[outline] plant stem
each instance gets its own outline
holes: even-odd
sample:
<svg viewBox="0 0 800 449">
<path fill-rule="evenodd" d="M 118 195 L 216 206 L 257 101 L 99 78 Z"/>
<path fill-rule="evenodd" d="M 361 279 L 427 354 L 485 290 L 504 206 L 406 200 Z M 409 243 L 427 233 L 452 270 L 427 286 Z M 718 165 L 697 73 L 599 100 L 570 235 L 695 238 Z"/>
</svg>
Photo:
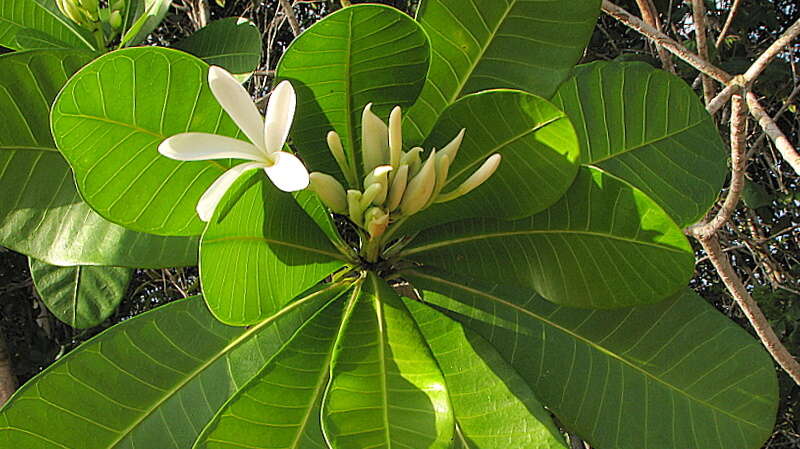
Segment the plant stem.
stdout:
<svg viewBox="0 0 800 449">
<path fill-rule="evenodd" d="M 377 262 L 378 258 L 380 254 L 381 244 L 382 238 L 378 237 L 368 239 L 365 248 L 365 252 L 364 256 L 367 262 L 372 263 Z"/>
<path fill-rule="evenodd" d="M 103 53 L 107 52 L 106 41 L 105 36 L 100 26 L 100 23 L 96 23 L 97 28 L 92 31 L 94 37 L 97 45 L 97 50 Z"/>
</svg>

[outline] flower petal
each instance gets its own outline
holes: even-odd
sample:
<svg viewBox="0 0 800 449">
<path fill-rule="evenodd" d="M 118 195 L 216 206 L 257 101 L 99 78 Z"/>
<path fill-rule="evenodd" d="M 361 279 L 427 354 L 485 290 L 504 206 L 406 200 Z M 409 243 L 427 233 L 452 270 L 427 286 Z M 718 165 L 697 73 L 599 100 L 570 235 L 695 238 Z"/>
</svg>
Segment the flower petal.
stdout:
<svg viewBox="0 0 800 449">
<path fill-rule="evenodd" d="M 222 107 L 245 134 L 257 147 L 264 148 L 264 129 L 262 117 L 247 91 L 242 86 L 228 71 L 216 66 L 211 66 L 208 75 L 208 81 L 212 92 L 219 103 Z"/>
<path fill-rule="evenodd" d="M 161 154 L 172 159 L 184 161 L 191 161 L 233 158 L 265 162 L 265 157 L 261 151 L 251 143 L 229 137 L 212 134 L 192 132 L 177 134 L 166 139 L 159 145 L 158 150 Z"/>
<path fill-rule="evenodd" d="M 281 150 L 287 139 L 292 122 L 296 107 L 296 97 L 294 89 L 289 81 L 285 80 L 278 84 L 271 94 L 268 102 L 264 130 L 264 136 L 265 148 L 269 154 Z"/>
<path fill-rule="evenodd" d="M 266 164 L 258 162 L 251 162 L 237 165 L 227 171 L 214 181 L 211 185 L 204 193 L 197 204 L 196 209 L 200 219 L 206 223 L 210 220 L 219 202 L 233 183 L 246 171 L 258 168 L 266 167 Z"/>
<path fill-rule="evenodd" d="M 303 164 L 297 157 L 290 153 L 284 152 L 277 152 L 272 154 L 274 165 L 263 168 L 266 173 L 275 186 L 281 190 L 288 192 L 301 190 L 307 187 L 309 183 L 309 174 L 306 168 Z"/>
</svg>

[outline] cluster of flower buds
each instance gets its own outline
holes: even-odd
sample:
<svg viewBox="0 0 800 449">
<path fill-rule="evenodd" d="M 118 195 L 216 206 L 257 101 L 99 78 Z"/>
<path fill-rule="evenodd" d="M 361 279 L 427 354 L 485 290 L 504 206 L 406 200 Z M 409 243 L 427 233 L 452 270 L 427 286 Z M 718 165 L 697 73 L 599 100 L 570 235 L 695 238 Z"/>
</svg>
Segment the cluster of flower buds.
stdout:
<svg viewBox="0 0 800 449">
<path fill-rule="evenodd" d="M 64 15 L 77 24 L 84 28 L 94 32 L 101 30 L 104 23 L 108 25 L 113 30 L 119 30 L 122 25 L 122 15 L 125 4 L 125 0 L 110 0 L 108 8 L 100 8 L 99 0 L 56 0 L 58 8 Z"/>
<path fill-rule="evenodd" d="M 376 238 L 383 234 L 390 223 L 424 210 L 433 204 L 453 200 L 466 194 L 486 181 L 496 170 L 502 157 L 498 154 L 492 155 L 468 178 L 456 188 L 448 192 L 442 192 L 448 181 L 448 171 L 457 154 L 466 130 L 461 130 L 457 136 L 441 150 L 434 150 L 423 160 L 423 148 L 417 147 L 402 151 L 401 108 L 395 107 L 391 112 L 388 125 L 371 111 L 371 104 L 367 104 L 362 115 L 362 137 L 361 144 L 364 174 L 363 190 L 355 189 L 346 190 L 333 176 L 318 172 L 310 173 L 310 188 L 317 193 L 324 204 L 336 213 L 348 216 L 352 222 L 369 233 L 370 238 Z M 350 184 L 357 185 L 358 181 L 355 167 L 347 161 L 341 141 L 337 133 L 331 131 L 327 137 L 329 149 Z"/>
</svg>

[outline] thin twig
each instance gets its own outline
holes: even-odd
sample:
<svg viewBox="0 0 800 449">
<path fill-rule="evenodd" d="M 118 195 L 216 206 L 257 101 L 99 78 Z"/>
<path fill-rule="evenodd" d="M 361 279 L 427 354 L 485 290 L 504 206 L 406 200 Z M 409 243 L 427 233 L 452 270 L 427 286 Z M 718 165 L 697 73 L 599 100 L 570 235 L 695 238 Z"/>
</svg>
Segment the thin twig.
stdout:
<svg viewBox="0 0 800 449">
<path fill-rule="evenodd" d="M 659 31 L 661 30 L 661 24 L 656 9 L 651 0 L 636 0 L 638 6 L 642 15 L 643 20 L 654 28 Z M 666 49 L 660 46 L 656 45 L 656 49 L 663 68 L 672 73 L 676 73 L 675 68 L 670 55 Z"/>
<path fill-rule="evenodd" d="M 302 30 L 301 29 L 298 21 L 291 5 L 288 0 L 279 0 L 281 6 L 284 12 L 287 17 L 294 36 L 296 36 L 300 34 Z"/>
<path fill-rule="evenodd" d="M 692 10 L 695 33 L 695 37 L 699 54 L 705 61 L 709 61 L 709 57 L 706 26 L 706 12 L 704 0 L 686 0 L 692 4 Z M 714 98 L 715 92 L 715 88 L 712 80 L 703 73 L 701 76 L 705 103 L 707 104 Z"/>
<path fill-rule="evenodd" d="M 747 97 L 747 102 L 752 115 L 756 118 L 764 131 L 774 143 L 776 147 L 786 162 L 793 168 L 796 173 L 800 174 L 800 156 L 785 135 L 770 116 L 766 112 L 760 104 L 756 96 L 752 92 L 748 92 Z"/>
<path fill-rule="evenodd" d="M 721 31 L 715 43 L 715 47 L 719 48 L 722 43 L 727 35 L 729 31 L 733 21 L 741 5 L 742 0 L 734 0 L 725 22 Z"/>
<path fill-rule="evenodd" d="M 798 84 L 789 95 L 781 107 L 772 118 L 775 123 L 788 109 L 800 92 L 800 84 Z M 766 133 L 762 133 L 754 143 L 751 147 L 748 157 L 757 149 L 761 147 L 765 138 L 767 137 Z"/>
</svg>

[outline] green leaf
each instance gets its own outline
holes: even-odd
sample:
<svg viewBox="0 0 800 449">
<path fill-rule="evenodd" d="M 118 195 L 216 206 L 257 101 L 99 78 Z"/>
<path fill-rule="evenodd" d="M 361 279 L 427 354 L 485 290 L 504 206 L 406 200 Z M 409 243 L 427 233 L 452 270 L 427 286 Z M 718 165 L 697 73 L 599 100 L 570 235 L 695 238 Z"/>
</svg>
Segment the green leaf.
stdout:
<svg viewBox="0 0 800 449">
<path fill-rule="evenodd" d="M 127 46 L 136 44 L 144 41 L 147 37 L 161 22 L 166 15 L 171 4 L 171 0 L 125 0 L 133 4 L 132 8 L 136 12 L 135 19 L 130 26 L 126 29 L 121 38 L 121 45 Z"/>
<path fill-rule="evenodd" d="M 93 61 L 71 78 L 55 101 L 51 118 L 53 133 L 58 147 L 74 170 L 78 187 L 84 199 L 104 217 L 130 229 L 164 235 L 199 235 L 205 226 L 196 215 L 195 208 L 200 197 L 212 182 L 232 164 L 229 160 L 181 162 L 164 157 L 157 152 L 158 144 L 169 136 L 185 132 L 204 132 L 237 137 L 241 132 L 218 104 L 207 84 L 208 65 L 193 56 L 176 50 L 153 47 L 142 47 L 119 50 L 105 55 Z"/>
<path fill-rule="evenodd" d="M 71 46 L 56 38 L 46 33 L 34 28 L 23 28 L 18 31 L 15 36 L 18 48 L 27 50 L 32 49 L 66 48 L 70 48 Z"/>
<path fill-rule="evenodd" d="M 432 50 L 430 73 L 419 100 L 410 111 L 404 127 L 404 133 L 412 144 L 421 143 L 430 132 L 442 112 L 462 96 L 486 89 L 499 88 L 514 88 L 524 90 L 549 98 L 582 55 L 594 28 L 599 12 L 600 0 L 428 0 L 421 3 L 417 19 L 430 37 Z"/>
<path fill-rule="evenodd" d="M 214 315 L 223 322 L 233 325 L 249 325 L 269 317 L 284 306 L 286 302 L 299 293 L 322 280 L 345 264 L 345 257 L 337 251 L 324 234 L 295 201 L 292 195 L 278 190 L 267 178 L 261 169 L 242 176 L 234 183 L 220 202 L 201 239 L 200 250 L 200 277 L 206 302 Z"/>
<path fill-rule="evenodd" d="M 90 36 L 87 31 L 80 28 L 59 12 L 55 1 L 43 0 L 3 0 L 3 4 L 0 10 L 0 45 L 17 51 L 23 48 L 18 45 L 16 37 L 17 33 L 28 28 L 37 30 L 67 44 L 72 48 L 87 49 L 94 49 Z"/>
<path fill-rule="evenodd" d="M 260 448 L 264 447 L 294 449 L 327 449 L 321 430 L 320 417 L 320 406 L 329 376 L 329 369 L 337 334 L 343 318 L 345 301 L 339 300 L 329 305 L 304 325 L 246 386 L 239 390 L 206 427 L 193 449 L 222 449 L 234 447 Z"/>
<path fill-rule="evenodd" d="M 418 324 L 445 377 L 460 435 L 455 439 L 462 440 L 462 447 L 480 449 L 567 449 L 563 438 L 548 412 L 544 409 L 527 384 L 486 340 L 445 315 L 416 301 L 405 299 L 406 305 Z"/>
<path fill-rule="evenodd" d="M 77 266 L 63 267 L 50 265 L 32 258 L 29 261 L 31 275 L 38 294 L 49 310 L 56 318 L 73 327 L 81 329 L 95 326 L 101 323 L 113 313 L 125 295 L 133 271 L 127 268 L 100 266 Z"/>
<path fill-rule="evenodd" d="M 540 97 L 520 91 L 506 90 L 492 90 L 466 96 L 445 110 L 431 135 L 424 144 L 424 148 L 442 148 L 456 136 L 462 128 L 466 130 L 462 144 L 450 167 L 443 193 L 453 190 L 476 171 L 490 155 L 500 153 L 503 159 L 494 175 L 477 189 L 462 197 L 452 201 L 435 205 L 410 219 L 406 226 L 413 228 L 421 228 L 466 218 L 485 216 L 509 219 L 527 217 L 550 206 L 563 196 L 577 175 L 579 146 L 574 129 L 565 114 Z"/>
<path fill-rule="evenodd" d="M 555 303 L 578 307 L 601 308 L 621 307 L 659 301 L 684 287 L 692 275 L 694 266 L 694 253 L 683 233 L 658 205 L 642 193 L 610 175 L 594 168 L 583 168 L 565 197 L 548 210 L 529 218 L 511 222 L 488 219 L 478 219 L 443 225 L 421 233 L 401 255 L 420 263 L 489 280 L 529 287 Z"/>
<path fill-rule="evenodd" d="M 348 255 L 352 260 L 356 260 L 358 257 L 350 246 L 344 241 L 328 208 L 323 204 L 318 195 L 309 189 L 306 189 L 292 193 L 297 203 L 310 217 L 342 254 Z"/>
<path fill-rule="evenodd" d="M 573 77 L 563 84 L 553 99 L 554 103 L 562 108 L 574 123 L 582 146 L 581 163 L 594 165 L 625 180 L 641 190 L 657 202 L 683 227 L 698 221 L 715 202 L 727 174 L 725 149 L 713 119 L 707 112 L 690 86 L 677 77 L 643 63 L 621 63 L 598 62 L 578 67 Z"/>
<path fill-rule="evenodd" d="M 197 239 L 161 237 L 133 232 L 105 220 L 89 208 L 78 195 L 70 168 L 56 149 L 49 130 L 50 104 L 69 77 L 92 58 L 88 52 L 75 50 L 37 50 L 0 56 L 0 64 L 4 69 L 0 74 L 0 151 L 0 192 L 4 193 L 0 206 L 0 245 L 55 265 L 108 265 L 152 268 L 195 264 L 197 259 Z"/>
<path fill-rule="evenodd" d="M 360 149 L 360 128 L 362 111 L 366 104 L 373 103 L 373 111 L 387 121 L 391 109 L 395 106 L 407 107 L 413 103 L 423 85 L 429 61 L 430 51 L 425 33 L 413 19 L 393 8 L 379 5 L 358 5 L 342 9 L 318 22 L 293 41 L 280 60 L 277 70 L 277 79 L 290 79 L 297 92 L 297 112 L 291 134 L 293 143 L 310 169 L 325 172 L 344 179 L 326 144 L 326 134 L 333 129 L 339 134 L 351 164 L 361 173 Z"/>
<path fill-rule="evenodd" d="M 196 297 L 166 305 L 115 326 L 71 352 L 21 388 L 0 412 L 0 447 L 51 449 L 76 448 L 89 449 L 136 448 L 182 449 L 190 447 L 204 426 L 233 393 L 241 388 L 316 310 L 342 293 L 348 286 L 337 284 L 306 293 L 273 317 L 249 328 L 236 328 L 223 325 L 208 312 L 201 298 Z"/>
<path fill-rule="evenodd" d="M 322 420 L 323 430 L 332 449 L 403 448 L 449 449 L 452 444 L 454 425 L 453 411 L 449 400 L 444 378 L 423 337 L 402 301 L 384 281 L 370 273 L 365 280 L 361 291 L 354 295 L 348 306 L 348 315 L 336 345 L 331 372 L 331 380 L 323 403 Z"/>
<path fill-rule="evenodd" d="M 558 418 L 561 423 L 599 449 L 640 448 L 687 448 L 758 449 L 772 432 L 777 408 L 778 390 L 773 362 L 756 340 L 688 289 L 670 299 L 654 305 L 617 310 L 593 311 L 555 306 L 528 290 L 486 283 L 449 274 L 428 271 L 404 273 L 404 277 L 421 290 L 425 301 L 453 311 L 451 315 L 487 339 L 523 377 L 542 401 Z"/>
<path fill-rule="evenodd" d="M 230 17 L 213 21 L 205 27 L 176 43 L 173 48 L 185 51 L 198 57 L 210 65 L 220 66 L 235 75 L 246 78 L 259 66 L 262 50 L 261 33 L 252 22 L 244 18 Z"/>
<path fill-rule="evenodd" d="M 757 182 L 746 180 L 742 193 L 742 201 L 748 208 L 755 209 L 768 206 L 773 202 L 774 196 L 769 194 L 765 188 Z"/>
</svg>

